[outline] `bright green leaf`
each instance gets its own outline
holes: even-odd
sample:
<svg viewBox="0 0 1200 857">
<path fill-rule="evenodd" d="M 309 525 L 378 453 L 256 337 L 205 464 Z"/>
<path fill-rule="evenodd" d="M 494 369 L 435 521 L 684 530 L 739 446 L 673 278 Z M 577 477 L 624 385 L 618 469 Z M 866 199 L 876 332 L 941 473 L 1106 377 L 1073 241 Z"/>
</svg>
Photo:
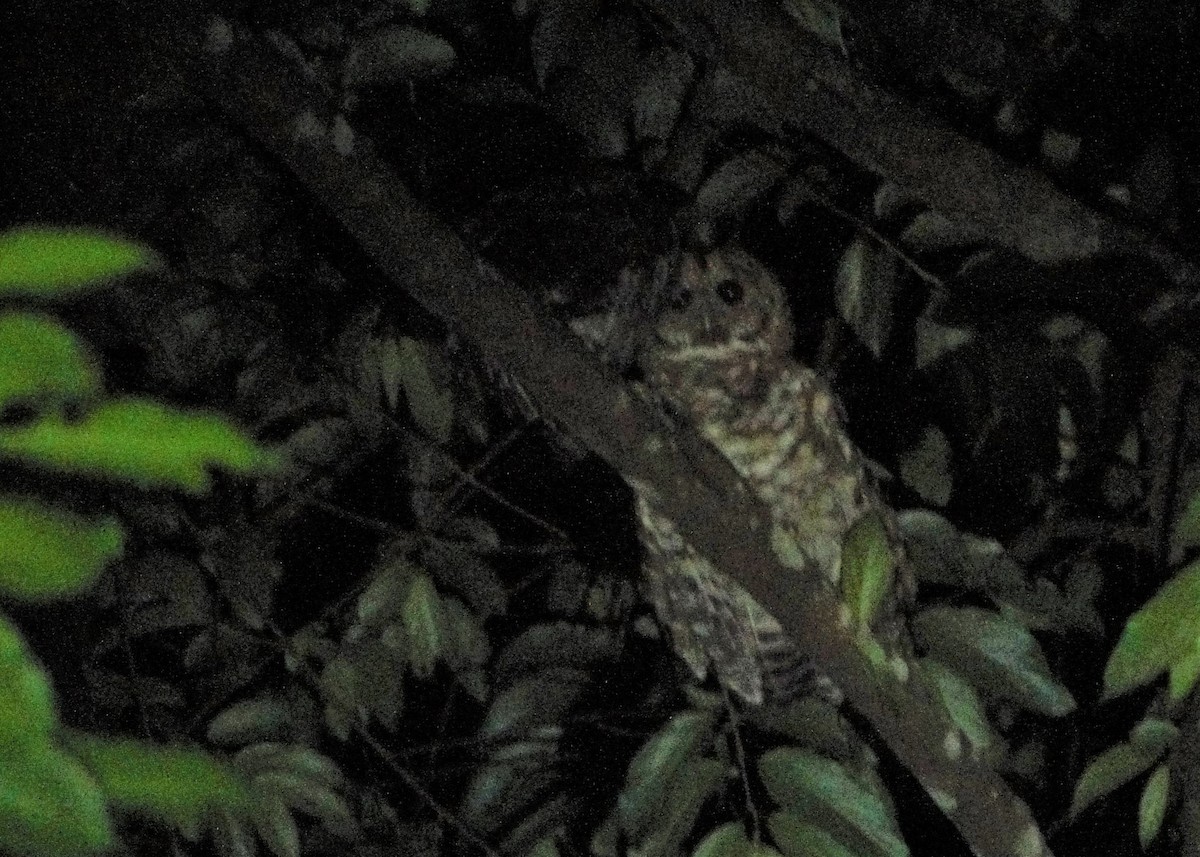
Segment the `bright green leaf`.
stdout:
<svg viewBox="0 0 1200 857">
<path fill-rule="evenodd" d="M 71 747 L 96 778 L 108 799 L 117 806 L 149 814 L 185 830 L 199 828 L 207 815 L 216 807 L 224 807 L 236 813 L 250 805 L 250 797 L 245 786 L 232 770 L 209 755 L 198 750 L 156 745 L 127 739 L 105 739 L 74 732 L 70 739 Z"/>
<path fill-rule="evenodd" d="M 1157 593 L 1128 620 L 1105 669 L 1103 698 L 1111 698 L 1148 683 L 1174 664 L 1190 655 L 1200 638 L 1200 562 L 1193 562 L 1161 587 Z"/>
<path fill-rule="evenodd" d="M 768 820 L 767 825 L 773 839 L 785 857 L 861 857 L 861 855 L 849 849 L 829 833 L 817 826 L 807 822 L 798 814 L 786 810 L 772 813 Z"/>
<path fill-rule="evenodd" d="M 7 313 L 0 316 L 0 407 L 4 407 L 15 401 L 47 402 L 53 404 L 84 399 L 95 395 L 101 390 L 101 380 L 90 357 L 75 336 L 49 317 L 28 313 Z"/>
<path fill-rule="evenodd" d="M 46 745 L 51 731 L 57 723 L 53 691 L 42 668 L 32 660 L 23 638 L 7 618 L 0 614 L 0 748 L 14 748 L 24 745 Z"/>
<path fill-rule="evenodd" d="M 74 759 L 48 744 L 11 744 L 0 742 L 0 852 L 27 857 L 68 857 L 97 854 L 112 846 L 113 834 L 102 792 L 86 770 Z"/>
<path fill-rule="evenodd" d="M 815 823 L 819 828 L 831 831 L 843 842 L 849 842 L 857 850 L 890 857 L 907 857 L 908 850 L 898 831 L 891 809 L 881 797 L 835 761 L 797 747 L 779 747 L 764 754 L 759 761 L 759 770 L 769 793 L 782 808 L 802 814 L 801 820 Z"/>
<path fill-rule="evenodd" d="M 0 233 L 0 295 L 18 295 L 45 298 L 67 297 L 115 278 L 136 272 L 154 270 L 161 266 L 161 260 L 149 249 L 137 243 L 88 230 L 72 228 L 21 227 Z"/>
<path fill-rule="evenodd" d="M 1138 814 L 1139 826 L 1139 838 L 1142 848 L 1146 849 L 1157 836 L 1165 818 L 1170 786 L 1170 774 L 1168 766 L 1163 764 L 1157 767 L 1150 777 L 1141 795 Z"/>
<path fill-rule="evenodd" d="M 971 676 L 976 689 L 1049 716 L 1063 716 L 1075 709 L 1073 697 L 1053 676 L 1036 640 L 1029 631 L 1011 618 L 984 609 L 972 607 L 933 607 L 916 616 L 914 627 L 930 655 L 959 674 Z"/>
<path fill-rule="evenodd" d="M 432 673 L 437 661 L 444 653 L 443 625 L 440 614 L 441 610 L 440 598 L 430 579 L 425 574 L 418 574 L 412 578 L 402 609 L 402 615 L 409 645 L 405 654 L 414 674 L 421 678 L 428 678 Z"/>
<path fill-rule="evenodd" d="M 56 415 L 26 426 L 0 429 L 0 455 L 15 457 L 65 472 L 112 477 L 145 487 L 178 487 L 198 494 L 208 489 L 211 481 L 207 468 L 218 467 L 237 473 L 262 472 L 276 467 L 274 458 L 219 416 L 180 411 L 153 400 L 125 399 L 103 404 L 75 423 Z"/>
<path fill-rule="evenodd" d="M 1200 676 L 1200 638 L 1190 651 L 1170 665 L 1168 673 L 1169 696 L 1173 702 L 1179 702 L 1188 696 Z"/>
<path fill-rule="evenodd" d="M 841 559 L 841 584 L 843 600 L 849 605 L 858 628 L 870 628 L 882 605 L 891 590 L 896 571 L 896 559 L 890 550 L 890 540 L 882 519 L 878 514 L 868 513 L 860 518 L 848 532 L 843 543 Z"/>
<path fill-rule="evenodd" d="M 1119 743 L 1105 751 L 1088 765 L 1076 785 L 1070 809 L 1070 818 L 1076 818 L 1085 809 L 1098 799 L 1104 797 L 1148 770 L 1161 757 L 1161 752 L 1147 752 L 1128 743 Z"/>
<path fill-rule="evenodd" d="M 104 567 L 122 553 L 124 535 L 120 525 L 109 519 L 94 522 L 65 511 L 57 510 L 24 500 L 0 497 L 0 593 L 27 600 L 41 600 L 65 596 L 89 586 Z"/>
</svg>

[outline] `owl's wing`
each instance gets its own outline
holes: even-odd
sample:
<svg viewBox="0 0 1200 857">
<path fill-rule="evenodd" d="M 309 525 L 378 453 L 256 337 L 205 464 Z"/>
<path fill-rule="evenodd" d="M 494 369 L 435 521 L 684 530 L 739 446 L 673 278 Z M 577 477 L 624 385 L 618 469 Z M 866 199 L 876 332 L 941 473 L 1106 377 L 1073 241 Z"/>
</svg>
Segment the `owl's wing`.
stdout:
<svg viewBox="0 0 1200 857">
<path fill-rule="evenodd" d="M 669 631 L 675 649 L 699 680 L 705 678 L 711 668 L 722 685 L 752 705 L 768 700 L 785 700 L 813 690 L 831 701 L 840 702 L 841 694 L 825 675 L 789 641 L 781 626 L 744 589 L 714 567 L 711 562 L 685 542 L 669 519 L 655 512 L 652 505 L 639 496 L 638 511 L 641 538 L 645 552 L 644 580 L 660 621 Z"/>
</svg>

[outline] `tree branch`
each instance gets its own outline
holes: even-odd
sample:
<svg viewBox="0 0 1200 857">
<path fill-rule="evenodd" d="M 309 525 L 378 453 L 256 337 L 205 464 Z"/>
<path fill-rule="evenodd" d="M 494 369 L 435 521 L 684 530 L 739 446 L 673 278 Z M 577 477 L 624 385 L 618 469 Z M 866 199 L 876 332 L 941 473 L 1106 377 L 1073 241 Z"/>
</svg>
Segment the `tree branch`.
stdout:
<svg viewBox="0 0 1200 857">
<path fill-rule="evenodd" d="M 837 601 L 817 584 L 782 567 L 769 545 L 769 517 L 724 458 L 691 431 L 663 434 L 659 414 L 582 348 L 565 327 L 550 320 L 528 294 L 488 274 L 456 234 L 421 206 L 362 137 L 355 135 L 342 117 L 333 114 L 316 84 L 294 68 L 265 41 L 236 30 L 226 21 L 213 18 L 203 27 L 202 44 L 186 46 L 186 79 L 283 161 L 343 225 L 384 275 L 470 338 L 486 358 L 513 374 L 563 426 L 621 472 L 653 486 L 663 509 L 689 539 L 778 618 L 800 647 L 826 669 L 903 763 L 907 765 L 957 826 L 976 853 L 988 857 L 1037 857 L 1050 854 L 1027 809 L 996 773 L 968 757 L 959 734 L 921 683 L 869 665 L 840 615 Z M 174 33 L 187 31 L 176 21 Z"/>
<path fill-rule="evenodd" d="M 983 240 L 1014 249 L 1039 264 L 1069 262 L 1105 253 L 1124 253 L 1149 258 L 1159 263 L 1177 285 L 1197 281 L 1195 266 L 1161 241 L 1084 205 L 1059 190 L 1042 172 L 1011 163 L 991 150 L 944 127 L 930 117 L 863 78 L 856 69 L 808 36 L 783 10 L 783 4 L 743 0 L 653 0 L 669 7 L 683 1 L 688 16 L 701 18 L 718 33 L 720 61 L 761 93 L 782 118 L 823 140 L 866 169 L 893 181 L 959 224 L 975 228 Z"/>
</svg>

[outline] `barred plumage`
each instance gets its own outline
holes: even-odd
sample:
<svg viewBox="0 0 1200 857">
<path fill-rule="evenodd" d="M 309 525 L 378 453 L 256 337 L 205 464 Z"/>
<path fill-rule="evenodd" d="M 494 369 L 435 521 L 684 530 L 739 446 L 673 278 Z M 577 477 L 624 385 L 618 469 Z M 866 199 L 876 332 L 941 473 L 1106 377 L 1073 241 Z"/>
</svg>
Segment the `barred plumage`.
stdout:
<svg viewBox="0 0 1200 857">
<path fill-rule="evenodd" d="M 782 286 L 767 268 L 739 247 L 684 256 L 672 305 L 659 317 L 652 340 L 640 355 L 648 385 L 724 454 L 772 512 L 776 532 L 800 550 L 793 552 L 800 573 L 818 574 L 835 587 L 840 577 L 842 539 L 862 516 L 873 511 L 891 521 L 845 428 L 838 404 L 822 378 L 792 358 L 792 330 Z M 819 672 L 796 651 L 779 624 L 743 589 L 692 548 L 647 496 L 639 494 L 637 505 L 648 593 L 680 656 L 700 679 L 711 669 L 722 684 L 750 703 L 785 698 L 812 684 Z"/>
</svg>

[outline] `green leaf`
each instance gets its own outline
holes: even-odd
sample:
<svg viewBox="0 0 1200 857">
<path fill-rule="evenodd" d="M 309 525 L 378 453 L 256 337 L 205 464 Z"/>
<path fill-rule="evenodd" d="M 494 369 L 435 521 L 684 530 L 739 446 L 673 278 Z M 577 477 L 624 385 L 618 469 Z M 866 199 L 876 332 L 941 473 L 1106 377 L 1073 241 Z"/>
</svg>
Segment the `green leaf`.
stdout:
<svg viewBox="0 0 1200 857">
<path fill-rule="evenodd" d="M 376 30 L 357 41 L 352 47 L 344 66 L 343 85 L 353 88 L 369 85 L 393 83 L 439 75 L 449 70 L 457 59 L 455 49 L 449 42 L 434 33 L 408 26 L 388 26 Z"/>
<path fill-rule="evenodd" d="M 894 252 L 860 235 L 845 249 L 837 271 L 836 297 L 839 314 L 854 332 L 861 343 L 866 346 L 877 359 L 881 356 L 889 341 L 900 272 L 900 261 Z"/>
<path fill-rule="evenodd" d="M 288 770 L 277 770 L 254 777 L 253 787 L 256 792 L 277 794 L 288 807 L 320 819 L 326 828 L 344 837 L 352 836 L 357 827 L 352 814 L 345 800 L 325 783 L 304 774 Z"/>
<path fill-rule="evenodd" d="M 0 454 L 22 459 L 60 471 L 115 478 L 144 487 L 178 487 L 197 494 L 207 490 L 211 483 L 208 467 L 218 467 L 237 473 L 263 472 L 275 468 L 276 460 L 226 421 L 216 416 L 180 411 L 153 400 L 126 399 L 105 403 L 77 422 L 69 422 L 55 414 L 30 425 L 0 430 Z"/>
<path fill-rule="evenodd" d="M 480 741 L 487 743 L 518 739 L 537 726 L 557 723 L 579 698 L 591 678 L 587 672 L 565 668 L 550 668 L 523 679 L 500 693 L 492 704 L 480 729 Z"/>
<path fill-rule="evenodd" d="M 1164 820 L 1169 797 L 1170 783 L 1170 773 L 1166 763 L 1157 767 L 1150 777 L 1141 795 L 1138 814 L 1140 843 L 1143 849 L 1147 849 L 1160 831 Z"/>
<path fill-rule="evenodd" d="M 801 821 L 813 823 L 820 829 L 829 831 L 855 851 L 887 857 L 907 857 L 908 849 L 901 837 L 890 807 L 879 795 L 835 761 L 797 747 L 780 747 L 766 753 L 759 759 L 759 771 L 770 795 L 782 808 L 799 814 Z M 777 839 L 777 844 L 786 850 L 785 845 Z"/>
<path fill-rule="evenodd" d="M 440 614 L 441 610 L 440 598 L 430 579 L 424 573 L 413 576 L 401 611 L 409 645 L 405 654 L 414 674 L 421 678 L 427 678 L 432 674 L 437 661 L 444 651 L 443 626 Z"/>
<path fill-rule="evenodd" d="M 1193 562 L 1161 587 L 1157 593 L 1128 620 L 1105 669 L 1103 699 L 1109 699 L 1150 682 L 1178 662 L 1188 662 L 1200 638 L 1200 562 Z"/>
<path fill-rule="evenodd" d="M 67 297 L 115 278 L 139 271 L 150 271 L 161 267 L 161 259 L 143 245 L 94 231 L 72 228 L 21 227 L 0 233 L 0 296 L 26 296 L 45 298 Z"/>
<path fill-rule="evenodd" d="M 920 661 L 922 669 L 932 678 L 941 700 L 955 725 L 963 732 L 971 746 L 973 758 L 978 758 L 989 750 L 995 743 L 995 737 L 982 704 L 972 686 L 951 670 L 932 658 L 925 658 Z"/>
<path fill-rule="evenodd" d="M 662 805 L 669 792 L 679 786 L 683 769 L 712 740 L 713 716 L 710 712 L 688 711 L 674 716 L 642 745 L 630 764 L 623 789 L 617 799 L 617 810 L 624 830 L 636 841 L 648 829 L 661 822 Z"/>
<path fill-rule="evenodd" d="M 899 474 L 903 483 L 911 488 L 926 502 L 938 507 L 945 507 L 949 502 L 953 486 L 953 478 L 950 466 L 952 451 L 943 431 L 935 425 L 927 425 L 916 446 L 910 448 L 902 454 L 899 464 Z"/>
<path fill-rule="evenodd" d="M 53 691 L 42 668 L 31 658 L 24 640 L 9 620 L 0 613 L 0 748 L 14 748 L 24 745 L 45 745 L 57 723 Z"/>
<path fill-rule="evenodd" d="M 753 852 L 754 846 L 746 837 L 743 824 L 731 822 L 723 825 L 712 831 L 704 837 L 693 852 L 692 857 L 746 857 Z"/>
<path fill-rule="evenodd" d="M 804 695 L 784 705 L 771 705 L 757 706 L 745 712 L 744 717 L 760 729 L 771 731 L 789 739 L 788 743 L 796 743 L 835 759 L 846 759 L 850 757 L 852 741 L 850 734 L 852 728 L 841 715 L 837 706 L 815 695 Z"/>
<path fill-rule="evenodd" d="M 1200 641 L 1186 654 L 1169 667 L 1169 694 L 1172 702 L 1180 702 L 1190 693 L 1200 675 Z"/>
<path fill-rule="evenodd" d="M 97 854 L 110 848 L 113 842 L 113 833 L 101 790 L 85 769 L 74 759 L 48 744 L 11 744 L 0 741 L 0 852 L 27 857 L 63 857 Z"/>
<path fill-rule="evenodd" d="M 109 519 L 93 522 L 68 512 L 53 509 L 20 499 L 0 497 L 0 593 L 27 600 L 46 600 L 77 592 L 90 585 L 107 564 L 122 553 L 124 536 L 119 524 Z"/>
<path fill-rule="evenodd" d="M 922 640 L 929 654 L 961 675 L 971 676 L 977 688 L 995 697 L 1050 716 L 1064 716 L 1076 707 L 1070 692 L 1054 679 L 1037 642 L 1028 630 L 1012 619 L 988 610 L 972 607 L 934 607 L 921 613 L 914 621 L 914 629 Z"/>
<path fill-rule="evenodd" d="M 892 555 L 889 537 L 882 519 L 877 513 L 868 513 L 858 519 L 845 537 L 842 548 L 841 566 L 842 570 L 841 585 L 844 600 L 849 606 L 857 626 L 864 629 L 870 628 L 893 585 L 897 559 Z"/>
<path fill-rule="evenodd" d="M 439 444 L 449 441 L 453 422 L 453 395 L 447 385 L 439 383 L 437 379 L 448 375 L 439 355 L 428 344 L 410 337 L 401 337 L 398 342 L 400 357 L 402 361 L 402 381 L 410 411 L 419 428 Z"/>
<path fill-rule="evenodd" d="M 693 756 L 686 760 L 662 796 L 665 800 L 652 824 L 641 830 L 644 836 L 635 850 L 641 857 L 666 857 L 677 854 L 683 842 L 691 832 L 705 803 L 718 788 L 725 774 L 726 766 L 714 758 Z M 637 841 L 636 832 L 627 828 L 627 833 Z"/>
<path fill-rule="evenodd" d="M 1179 728 L 1173 723 L 1161 718 L 1147 717 L 1134 726 L 1130 733 L 1130 743 L 1139 749 L 1149 753 L 1161 753 L 1172 744 L 1179 734 Z"/>
<path fill-rule="evenodd" d="M 1149 752 L 1128 743 L 1121 743 L 1109 748 L 1087 766 L 1076 785 L 1069 813 L 1072 819 L 1077 818 L 1080 813 L 1097 800 L 1109 794 L 1151 768 L 1161 755 L 1161 751 Z"/>
<path fill-rule="evenodd" d="M 212 743 L 224 746 L 237 746 L 249 743 L 284 737 L 288 732 L 290 713 L 284 701 L 274 696 L 263 696 L 252 699 L 239 701 L 218 714 L 210 723 L 206 735 L 208 740 Z"/>
<path fill-rule="evenodd" d="M 806 822 L 803 817 L 794 812 L 785 810 L 772 813 L 768 820 L 767 825 L 773 839 L 785 857 L 860 857 L 860 854 L 849 849 L 828 832 L 813 824 Z"/>
<path fill-rule="evenodd" d="M 100 392 L 102 384 L 92 360 L 75 336 L 50 318 L 30 313 L 7 313 L 0 316 L 0 409 L 15 401 L 47 402 L 53 405 L 89 398 Z"/>
<path fill-rule="evenodd" d="M 275 857 L 300 857 L 299 833 L 295 821 L 289 808 L 279 796 L 271 794 L 259 798 L 253 817 L 255 828 L 265 844 Z"/>
<path fill-rule="evenodd" d="M 185 831 L 198 830 L 209 813 L 218 806 L 237 814 L 250 806 L 250 796 L 242 782 L 231 769 L 204 752 L 185 748 L 161 746 L 127 739 L 104 739 L 80 733 L 71 733 L 69 745 L 97 779 L 106 797 L 117 806 L 150 814 Z"/>
<path fill-rule="evenodd" d="M 1196 492 L 1190 499 L 1186 507 L 1177 520 L 1171 534 L 1171 553 L 1181 552 L 1200 545 L 1200 492 Z"/>
</svg>

